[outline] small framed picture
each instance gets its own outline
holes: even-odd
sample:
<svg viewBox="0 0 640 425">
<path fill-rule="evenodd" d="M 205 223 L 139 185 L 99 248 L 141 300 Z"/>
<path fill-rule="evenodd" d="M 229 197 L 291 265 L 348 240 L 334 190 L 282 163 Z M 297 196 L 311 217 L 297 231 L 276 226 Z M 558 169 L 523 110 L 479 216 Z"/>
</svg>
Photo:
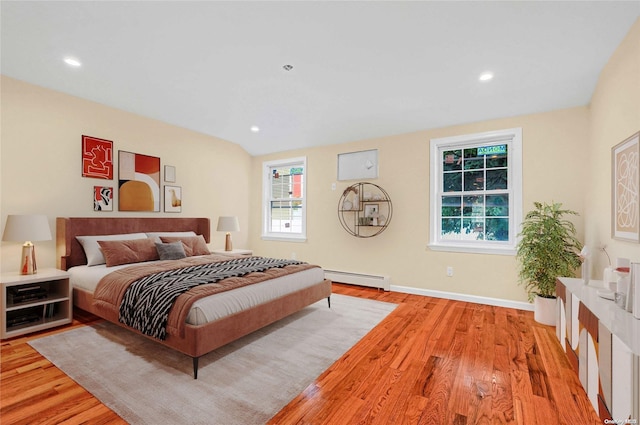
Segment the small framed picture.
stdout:
<svg viewBox="0 0 640 425">
<path fill-rule="evenodd" d="M 164 185 L 164 212 L 181 212 L 182 196 L 181 191 L 181 187 L 177 186 Z"/>
<path fill-rule="evenodd" d="M 364 209 L 365 217 L 376 217 L 379 211 L 379 204 L 366 204 Z"/>
<path fill-rule="evenodd" d="M 165 176 L 164 178 L 165 182 L 175 183 L 176 181 L 176 170 L 175 166 L 165 165 L 164 168 L 164 172 Z"/>
<path fill-rule="evenodd" d="M 93 197 L 94 211 L 113 211 L 113 187 L 103 186 L 94 186 L 93 192 L 94 196 Z"/>
</svg>

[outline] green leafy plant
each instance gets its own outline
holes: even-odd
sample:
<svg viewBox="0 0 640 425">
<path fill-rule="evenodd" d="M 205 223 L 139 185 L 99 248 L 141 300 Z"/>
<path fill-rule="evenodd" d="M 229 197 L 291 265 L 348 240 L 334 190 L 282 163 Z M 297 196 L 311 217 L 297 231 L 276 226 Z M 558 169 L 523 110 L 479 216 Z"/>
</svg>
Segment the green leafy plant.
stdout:
<svg viewBox="0 0 640 425">
<path fill-rule="evenodd" d="M 583 244 L 576 238 L 576 230 L 574 224 L 564 217 L 568 215 L 579 215 L 574 211 L 562 209 L 562 203 L 547 203 L 534 202 L 535 209 L 527 213 L 523 222 L 517 249 L 516 257 L 520 263 L 519 280 L 525 286 L 530 302 L 537 295 L 547 298 L 555 298 L 556 278 L 560 276 L 573 277 L 581 264 L 579 254 Z"/>
</svg>

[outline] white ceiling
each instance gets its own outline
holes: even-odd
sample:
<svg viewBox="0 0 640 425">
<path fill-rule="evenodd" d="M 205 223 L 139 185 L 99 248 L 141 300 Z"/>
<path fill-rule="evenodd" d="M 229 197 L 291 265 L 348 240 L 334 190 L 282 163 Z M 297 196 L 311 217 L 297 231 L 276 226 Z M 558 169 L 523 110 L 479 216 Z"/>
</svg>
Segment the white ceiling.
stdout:
<svg viewBox="0 0 640 425">
<path fill-rule="evenodd" d="M 602 68 L 640 14 L 640 1 L 569 2 L 417 2 L 297 2 L 129 1 L 1 2 L 1 72 L 5 75 L 241 144 L 252 155 L 378 137 L 495 118 L 539 112 L 588 104 Z M 69 68 L 62 59 L 71 55 L 83 62 L 80 68 Z M 481 84 L 477 77 L 485 70 L 492 70 L 496 78 Z M 259 133 L 250 132 L 252 124 L 261 128 Z M 284 64 L 294 65 L 292 71 L 284 71 Z"/>
</svg>

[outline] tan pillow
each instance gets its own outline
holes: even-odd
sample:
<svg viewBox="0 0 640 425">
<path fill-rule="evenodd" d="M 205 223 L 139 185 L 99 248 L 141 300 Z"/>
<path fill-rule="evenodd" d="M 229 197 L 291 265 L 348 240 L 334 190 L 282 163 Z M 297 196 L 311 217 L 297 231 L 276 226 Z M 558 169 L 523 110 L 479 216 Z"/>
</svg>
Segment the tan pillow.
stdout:
<svg viewBox="0 0 640 425">
<path fill-rule="evenodd" d="M 181 241 L 184 246 L 185 254 L 188 256 L 207 255 L 211 254 L 202 235 L 190 237 L 169 237 L 161 236 L 160 239 L 165 243 L 169 243 L 177 241 Z"/>
<path fill-rule="evenodd" d="M 148 261 L 159 260 L 159 256 L 156 248 L 154 239 L 149 238 L 143 239 L 128 240 L 114 241 L 98 241 L 106 261 L 107 267 L 125 264 L 135 263 Z"/>
</svg>

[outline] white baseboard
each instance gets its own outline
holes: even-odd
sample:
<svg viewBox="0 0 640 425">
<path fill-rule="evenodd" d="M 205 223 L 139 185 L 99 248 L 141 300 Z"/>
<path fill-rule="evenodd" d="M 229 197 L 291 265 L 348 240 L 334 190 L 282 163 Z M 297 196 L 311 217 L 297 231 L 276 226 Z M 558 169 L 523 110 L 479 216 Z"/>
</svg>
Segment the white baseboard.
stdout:
<svg viewBox="0 0 640 425">
<path fill-rule="evenodd" d="M 391 291 L 426 296 L 449 299 L 460 301 L 496 306 L 524 310 L 529 311 L 533 311 L 533 304 L 527 302 L 523 302 L 472 295 L 441 291 L 415 288 L 395 285 L 391 285 Z"/>
</svg>

